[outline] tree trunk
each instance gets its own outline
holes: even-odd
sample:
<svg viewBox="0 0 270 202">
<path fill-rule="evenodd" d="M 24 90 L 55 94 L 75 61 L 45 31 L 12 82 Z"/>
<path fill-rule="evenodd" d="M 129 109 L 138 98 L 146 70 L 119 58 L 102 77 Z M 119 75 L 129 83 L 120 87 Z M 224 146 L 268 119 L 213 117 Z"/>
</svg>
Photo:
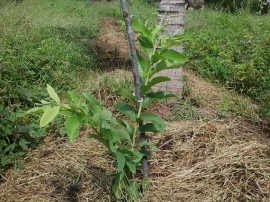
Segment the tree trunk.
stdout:
<svg viewBox="0 0 270 202">
<path fill-rule="evenodd" d="M 184 20 L 185 4 L 185 0 L 161 0 L 158 6 L 159 21 L 163 20 L 167 25 L 163 31 L 163 34 L 173 34 L 177 32 L 182 34 L 184 31 Z M 171 77 L 171 81 L 165 82 L 166 83 L 162 83 L 155 89 L 159 89 L 169 91 L 176 94 L 177 95 L 181 96 L 182 94 L 183 82 L 182 68 L 181 68 L 176 69 L 170 69 L 162 71 L 161 71 L 159 75 Z M 178 45 L 180 46 L 176 46 L 172 49 L 182 52 L 183 48 L 182 44 Z"/>
</svg>

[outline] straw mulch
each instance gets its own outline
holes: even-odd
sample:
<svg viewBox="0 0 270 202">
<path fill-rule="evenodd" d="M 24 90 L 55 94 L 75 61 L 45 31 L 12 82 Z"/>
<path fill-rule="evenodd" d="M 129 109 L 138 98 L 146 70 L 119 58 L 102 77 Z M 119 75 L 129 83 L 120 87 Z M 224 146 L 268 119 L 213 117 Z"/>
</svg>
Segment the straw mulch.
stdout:
<svg viewBox="0 0 270 202">
<path fill-rule="evenodd" d="M 152 141 L 160 148 L 155 152 L 150 160 L 150 185 L 142 200 L 143 201 L 270 201 L 270 142 L 268 138 L 251 129 L 248 124 L 234 121 L 227 123 L 220 121 L 214 120 L 209 122 L 195 121 L 168 123 L 168 128 L 166 132 L 152 137 Z M 113 171 L 113 161 L 107 153 L 104 147 L 94 140 L 81 137 L 75 144 L 63 144 L 55 141 L 47 140 L 46 144 L 30 154 L 25 160 L 25 169 L 19 172 L 9 171 L 2 180 L 0 187 L 0 201 L 6 202 L 33 201 L 112 201 L 110 194 L 111 179 L 110 175 Z"/>
<path fill-rule="evenodd" d="M 25 160 L 25 165 L 24 170 L 16 172 L 17 171 L 9 171 L 4 178 L 5 182 L 0 185 L 0 201 L 7 202 L 28 201 L 32 202 L 51 201 L 79 201 L 103 201 L 109 201 L 110 195 L 111 178 L 109 175 L 113 172 L 112 161 L 106 152 L 105 148 L 92 139 L 80 138 L 75 144 L 67 144 L 57 141 L 49 142 L 30 154 Z"/>
<path fill-rule="evenodd" d="M 151 178 L 152 184 L 147 195 L 149 201 L 234 201 L 270 201 L 270 148 L 269 139 L 259 135 L 257 132 L 250 129 L 244 123 L 236 122 L 225 123 L 222 121 L 212 121 L 208 122 L 200 121 L 190 121 L 170 124 L 167 133 L 154 138 L 160 149 L 151 160 Z"/>
<path fill-rule="evenodd" d="M 100 23 L 98 36 L 88 44 L 97 57 L 97 62 L 98 67 L 102 67 L 102 69 L 109 70 L 120 67 L 124 67 L 128 65 L 130 63 L 128 59 L 129 55 L 129 50 L 128 43 L 126 39 L 125 35 L 120 29 L 118 24 L 114 19 L 108 18 L 103 18 Z"/>
</svg>

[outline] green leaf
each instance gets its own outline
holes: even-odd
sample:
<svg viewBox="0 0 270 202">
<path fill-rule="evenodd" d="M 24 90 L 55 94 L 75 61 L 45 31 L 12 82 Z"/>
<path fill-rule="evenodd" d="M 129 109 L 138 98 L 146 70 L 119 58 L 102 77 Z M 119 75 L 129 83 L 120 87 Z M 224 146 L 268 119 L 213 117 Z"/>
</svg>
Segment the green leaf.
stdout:
<svg viewBox="0 0 270 202">
<path fill-rule="evenodd" d="M 143 36 L 139 36 L 138 39 L 140 46 L 150 59 L 152 57 L 153 53 L 153 43 L 147 38 Z"/>
<path fill-rule="evenodd" d="M 15 150 L 15 147 L 18 146 L 14 143 L 10 144 L 5 148 L 3 152 L 5 153 L 8 152 Z"/>
<path fill-rule="evenodd" d="M 158 127 L 157 129 L 154 123 L 147 123 L 139 127 L 140 132 L 150 132 L 157 133 L 161 131 L 159 129 L 158 131 Z"/>
<path fill-rule="evenodd" d="M 152 72 L 151 72 L 150 76 L 151 78 L 154 74 L 166 69 L 179 68 L 189 60 L 183 55 L 183 54 L 173 50 L 168 49 L 163 51 L 159 54 L 156 53 L 151 59 L 153 63 L 154 60 L 156 64 L 155 65 Z"/>
<path fill-rule="evenodd" d="M 129 169 L 131 172 L 131 173 L 136 174 L 136 164 L 132 162 L 128 161 L 127 160 L 126 164 Z"/>
<path fill-rule="evenodd" d="M 25 116 L 27 114 L 29 114 L 35 113 L 42 112 L 42 108 L 40 107 L 35 107 L 25 112 Z"/>
<path fill-rule="evenodd" d="M 118 150 L 117 149 L 114 145 L 112 140 L 109 140 L 109 147 L 108 147 L 112 153 L 114 153 Z M 110 139 L 111 139 L 111 138 L 110 137 Z"/>
<path fill-rule="evenodd" d="M 132 27 L 134 31 L 135 29 L 135 31 L 140 33 L 144 36 L 149 38 L 150 40 L 152 33 L 151 35 L 151 31 L 139 20 L 135 18 L 132 18 Z"/>
<path fill-rule="evenodd" d="M 160 54 L 157 50 L 154 55 L 152 55 L 151 59 L 151 63 L 154 64 L 163 59 L 160 55 Z"/>
<path fill-rule="evenodd" d="M 153 93 L 149 93 L 148 92 L 147 97 L 158 100 L 168 99 L 169 98 L 176 97 L 175 95 L 169 92 L 163 91 L 158 91 Z"/>
<path fill-rule="evenodd" d="M 19 143 L 19 147 L 20 145 L 24 150 L 26 147 L 30 142 L 29 142 L 24 139 L 20 139 Z"/>
<path fill-rule="evenodd" d="M 100 137 L 102 141 L 101 141 L 102 143 L 105 139 L 106 144 L 105 144 L 112 153 L 115 153 L 117 151 L 117 147 L 115 147 L 115 143 L 120 141 L 120 139 L 117 133 L 116 134 L 107 122 L 103 122 L 100 127 Z"/>
<path fill-rule="evenodd" d="M 110 142 L 114 144 L 118 142 L 120 142 L 120 138 L 118 133 L 113 129 L 110 131 L 109 138 Z"/>
<path fill-rule="evenodd" d="M 110 136 L 112 132 L 111 126 L 106 122 L 103 122 L 100 126 L 100 136 L 101 134 L 102 138 L 109 139 Z"/>
<path fill-rule="evenodd" d="M 166 60 L 162 60 L 158 63 L 157 63 L 150 75 L 151 78 L 154 74 L 166 69 L 170 69 L 179 68 L 184 64 L 181 62 L 177 62 L 170 60 L 171 61 Z"/>
<path fill-rule="evenodd" d="M 77 111 L 80 108 L 85 106 L 86 105 L 84 100 L 78 95 L 75 92 L 71 91 L 67 91 L 69 92 L 65 93 L 65 97 L 67 98 L 70 103 L 68 105 L 69 108 L 73 109 L 73 111 Z"/>
<path fill-rule="evenodd" d="M 143 192 L 147 187 L 147 186 L 149 183 L 149 179 L 147 178 L 143 178 L 142 181 L 142 186 Z"/>
<path fill-rule="evenodd" d="M 158 35 L 162 30 L 165 26 L 166 25 L 155 25 L 155 26 L 151 31 L 151 37 L 152 41 L 156 41 L 154 40 L 156 39 Z"/>
<path fill-rule="evenodd" d="M 112 115 L 111 111 L 107 110 L 108 109 L 104 109 L 99 112 L 99 116 L 100 122 L 109 121 L 112 119 Z"/>
<path fill-rule="evenodd" d="M 141 78 L 146 79 L 146 75 L 149 68 L 149 63 L 140 55 L 138 51 L 136 51 L 138 63 L 138 66 L 139 74 Z"/>
<path fill-rule="evenodd" d="M 155 74 L 163 70 L 167 69 L 180 68 L 182 64 L 178 64 L 178 63 L 174 61 L 170 61 L 162 59 L 162 60 L 155 64 L 155 65 L 150 74 L 150 78 Z"/>
<path fill-rule="evenodd" d="M 47 90 L 50 97 L 58 104 L 60 104 L 60 100 L 57 94 L 56 94 L 54 89 L 48 84 L 47 85 Z"/>
<path fill-rule="evenodd" d="M 118 119 L 117 122 L 119 123 L 126 128 L 126 129 L 129 134 L 133 133 L 134 129 L 132 125 L 127 121 L 126 120 L 122 120 Z"/>
<path fill-rule="evenodd" d="M 119 135 L 117 136 L 121 139 L 130 140 L 130 136 L 128 131 L 126 129 L 122 128 L 118 128 L 114 129 L 114 132 Z"/>
<path fill-rule="evenodd" d="M 125 157 L 120 151 L 116 151 L 115 155 L 116 153 L 117 165 L 117 171 L 119 172 L 123 171 L 124 167 L 125 167 L 126 161 Z"/>
<path fill-rule="evenodd" d="M 93 120 L 99 125 L 100 125 L 105 121 L 110 121 L 112 119 L 112 115 L 111 111 L 110 111 L 106 109 L 103 109 L 97 113 L 93 116 Z"/>
<path fill-rule="evenodd" d="M 128 99 L 134 103 L 136 102 L 135 99 L 134 95 L 128 90 L 126 89 L 120 89 L 116 91 L 117 94 L 122 96 Z"/>
<path fill-rule="evenodd" d="M 1 157 L 1 166 L 3 167 L 7 165 L 12 163 L 12 156 L 8 155 Z"/>
<path fill-rule="evenodd" d="M 150 106 L 153 102 L 160 101 L 164 100 L 169 98 L 176 97 L 174 94 L 167 92 L 163 91 L 159 91 L 154 93 L 149 93 L 147 94 L 145 99 L 143 100 L 142 107 L 144 108 Z"/>
<path fill-rule="evenodd" d="M 69 117 L 73 115 L 73 112 L 70 110 L 60 110 L 59 113 L 61 115 Z"/>
<path fill-rule="evenodd" d="M 76 93 L 72 91 L 67 91 L 69 92 L 65 93 L 65 97 L 71 102 L 79 99 L 79 97 Z"/>
<path fill-rule="evenodd" d="M 59 112 L 60 108 L 60 106 L 55 106 L 55 107 L 47 109 L 43 115 L 42 116 L 40 122 L 40 127 L 44 127 L 45 126 L 51 122 L 52 122 Z"/>
<path fill-rule="evenodd" d="M 40 101 L 42 105 L 47 105 L 52 103 L 45 100 L 42 100 Z"/>
<path fill-rule="evenodd" d="M 140 141 L 138 144 L 138 145 L 140 148 L 143 147 L 147 146 L 148 147 L 153 150 L 156 150 L 157 148 L 154 144 L 146 140 L 142 140 L 144 141 Z"/>
<path fill-rule="evenodd" d="M 46 134 L 44 129 L 40 129 L 36 130 L 30 131 L 30 135 L 31 137 L 36 139 L 42 137 L 44 137 Z"/>
<path fill-rule="evenodd" d="M 183 64 L 187 62 L 188 61 L 187 57 L 183 54 L 177 51 L 171 49 L 167 49 L 163 51 L 160 54 L 160 56 L 164 59 L 180 62 Z"/>
<path fill-rule="evenodd" d="M 79 114 L 83 117 L 88 117 L 89 113 L 89 109 L 88 106 L 80 106 L 82 107 L 78 107 L 79 112 L 82 112 Z"/>
<path fill-rule="evenodd" d="M 69 141 L 72 142 L 75 140 L 78 134 L 81 123 L 81 120 L 78 115 L 74 114 L 66 120 L 64 124 L 65 126 L 66 131 L 69 138 Z"/>
<path fill-rule="evenodd" d="M 103 138 L 96 134 L 91 134 L 87 137 L 95 139 L 99 141 L 103 144 L 109 149 L 109 145 L 108 140 Z"/>
<path fill-rule="evenodd" d="M 21 151 L 17 151 L 19 152 L 15 152 L 14 155 L 21 157 L 25 155 L 25 152 Z"/>
<path fill-rule="evenodd" d="M 117 103 L 116 110 L 118 111 L 130 118 L 131 120 L 135 121 L 136 119 L 136 115 L 135 111 L 133 107 L 127 104 L 123 103 L 119 103 L 118 105 Z"/>
<path fill-rule="evenodd" d="M 159 76 L 157 77 L 156 77 L 149 81 L 147 85 L 142 85 L 141 88 L 141 94 L 144 94 L 152 88 L 150 87 L 152 87 L 157 84 L 160 83 L 172 80 L 168 77 L 160 76 Z"/>
<path fill-rule="evenodd" d="M 151 113 L 142 113 L 139 118 L 140 119 L 142 119 L 138 121 L 142 121 L 141 120 L 143 121 L 148 122 L 150 121 L 151 122 L 162 122 L 164 125 L 165 127 L 165 124 L 162 118 L 155 114 Z"/>
<path fill-rule="evenodd" d="M 141 150 L 143 149 L 139 150 L 142 155 L 146 157 L 150 157 L 151 156 L 151 152 L 146 150 Z"/>
<path fill-rule="evenodd" d="M 163 49 L 167 49 L 173 47 L 171 46 L 176 46 L 180 44 L 181 40 L 183 39 L 183 35 L 182 35 L 178 33 L 175 34 L 171 36 L 164 36 L 160 37 L 160 45 L 162 48 Z"/>
<path fill-rule="evenodd" d="M 140 127 L 140 131 L 145 132 L 147 131 L 154 132 L 154 133 L 164 131 L 166 127 L 166 125 L 163 119 L 157 115 L 150 113 L 142 113 L 139 119 L 143 120 L 146 124 Z M 137 120 L 139 121 L 141 120 Z"/>
<path fill-rule="evenodd" d="M 121 183 L 124 177 L 125 172 L 124 174 L 124 172 L 119 172 L 121 173 L 117 173 L 114 179 L 113 185 L 112 187 L 112 191 L 117 199 L 120 199 L 121 197 Z"/>
<path fill-rule="evenodd" d="M 83 95 L 86 100 L 90 110 L 92 116 L 93 115 L 97 113 L 102 110 L 102 106 L 90 95 L 86 93 L 83 93 Z"/>
<path fill-rule="evenodd" d="M 131 162 L 138 163 L 139 163 L 143 157 L 143 155 L 140 151 L 136 150 L 132 150 L 134 151 L 131 151 L 134 157 L 130 159 L 133 161 Z"/>
<path fill-rule="evenodd" d="M 45 105 L 41 106 L 42 111 L 45 112 L 49 109 L 51 109 L 51 106 L 49 105 Z"/>
</svg>

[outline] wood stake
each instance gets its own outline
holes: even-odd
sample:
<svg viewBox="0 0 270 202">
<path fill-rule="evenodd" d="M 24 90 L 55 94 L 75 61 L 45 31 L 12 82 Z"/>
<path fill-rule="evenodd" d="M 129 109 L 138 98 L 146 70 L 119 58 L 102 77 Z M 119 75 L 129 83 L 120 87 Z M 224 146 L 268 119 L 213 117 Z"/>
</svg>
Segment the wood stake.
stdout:
<svg viewBox="0 0 270 202">
<path fill-rule="evenodd" d="M 131 25 L 131 21 L 128 13 L 128 9 L 127 9 L 125 0 L 120 0 L 120 2 L 126 27 L 128 38 L 128 43 L 129 45 L 132 62 L 132 70 L 134 82 L 135 95 L 135 99 L 139 102 L 141 102 L 140 87 L 140 79 L 136 54 L 136 49 L 133 34 Z M 142 169 L 144 177 L 147 178 L 148 176 L 148 170 L 147 159 L 145 156 L 142 160 L 141 165 L 142 163 Z M 140 140 L 144 140 L 146 137 L 145 138 L 145 133 L 141 133 L 140 136 Z M 144 123 L 141 123 L 143 122 L 139 123 L 139 127 L 140 126 Z"/>
</svg>

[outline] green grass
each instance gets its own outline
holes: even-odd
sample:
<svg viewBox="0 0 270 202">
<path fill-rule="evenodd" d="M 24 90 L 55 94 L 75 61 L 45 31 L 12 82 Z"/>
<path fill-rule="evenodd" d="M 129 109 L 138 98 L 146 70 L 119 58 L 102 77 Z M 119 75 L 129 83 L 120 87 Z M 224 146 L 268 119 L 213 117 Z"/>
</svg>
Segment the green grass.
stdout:
<svg viewBox="0 0 270 202">
<path fill-rule="evenodd" d="M 205 10 L 187 12 L 186 19 L 186 40 L 185 44 L 186 52 L 190 59 L 188 67 L 197 72 L 204 77 L 216 82 L 224 84 L 229 88 L 232 88 L 241 93 L 249 96 L 261 106 L 261 111 L 264 117 L 270 118 L 270 48 L 270 15 L 264 16 L 251 15 L 244 11 L 240 11 L 234 15 L 223 12 L 205 9 Z"/>
<path fill-rule="evenodd" d="M 82 70 L 86 70 L 95 67 L 95 59 L 91 53 L 91 48 L 82 43 L 80 40 L 86 38 L 91 39 L 98 33 L 98 25 L 100 18 L 108 16 L 120 19 L 122 18 L 120 11 L 119 2 L 115 1 L 111 3 L 105 2 L 96 3 L 87 1 L 65 0 L 46 1 L 34 0 L 29 0 L 19 4 L 11 3 L 5 6 L 0 9 L 0 24 L 1 28 L 0 33 L 0 63 L 10 69 L 10 66 L 14 70 L 20 68 L 26 73 L 27 81 L 29 81 L 43 85 L 50 81 L 53 86 L 55 82 L 59 88 L 63 88 L 68 85 L 75 86 L 78 80 L 75 75 Z M 152 7 L 145 4 L 136 3 L 130 9 L 132 14 L 139 15 L 138 11 L 143 11 L 140 16 L 143 20 L 148 19 L 153 19 L 151 12 Z M 16 80 L 22 75 L 17 75 Z"/>
<path fill-rule="evenodd" d="M 19 3 L 12 1 L 0 0 L 0 110 L 0 157 L 2 165 L 11 163 L 26 152 L 33 142 L 37 142 L 44 132 L 39 130 L 37 125 L 33 124 L 34 120 L 28 118 L 20 118 L 22 112 L 33 106 L 37 102 L 46 96 L 45 88 L 47 83 L 59 91 L 65 90 L 90 91 L 100 91 L 108 81 L 95 82 L 101 73 L 96 64 L 97 56 L 92 53 L 92 47 L 83 42 L 83 39 L 93 39 L 98 33 L 100 19 L 104 17 L 111 17 L 117 20 L 122 19 L 119 1 L 101 1 L 97 2 L 85 0 L 86 1 L 70 0 L 26 0 Z M 147 20 L 151 23 L 155 22 L 154 7 L 140 1 L 136 1 L 129 7 L 131 15 L 136 15 L 143 20 Z M 121 81 L 120 84 L 108 85 L 111 91 L 118 85 L 122 85 Z M 95 83 L 95 85 L 87 85 L 90 83 Z M 25 139 L 28 143 L 24 142 Z"/>
</svg>

